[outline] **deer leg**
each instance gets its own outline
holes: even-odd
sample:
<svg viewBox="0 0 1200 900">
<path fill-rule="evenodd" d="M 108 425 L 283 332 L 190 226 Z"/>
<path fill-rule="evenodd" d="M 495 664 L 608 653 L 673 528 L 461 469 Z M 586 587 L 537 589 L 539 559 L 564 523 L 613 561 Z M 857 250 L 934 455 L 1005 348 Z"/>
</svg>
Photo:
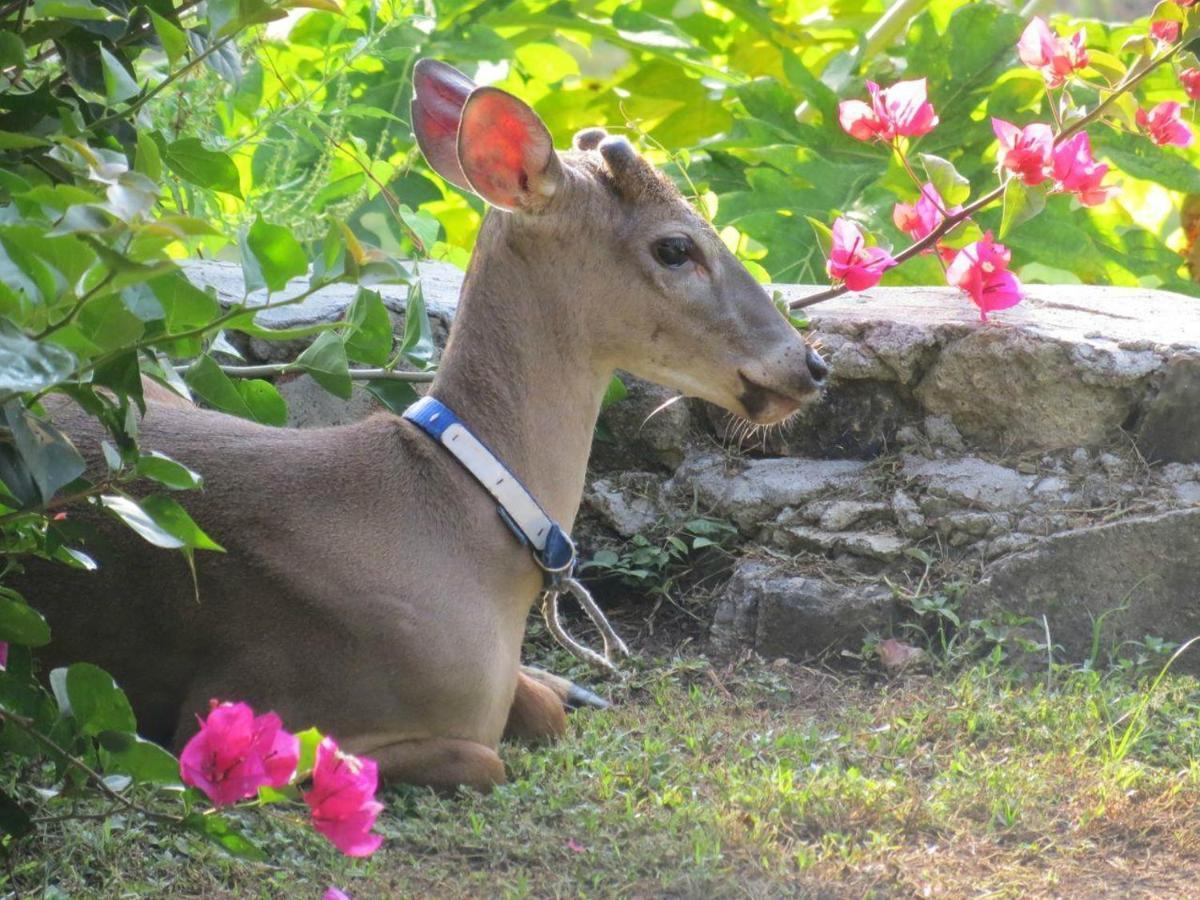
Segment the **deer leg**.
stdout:
<svg viewBox="0 0 1200 900">
<path fill-rule="evenodd" d="M 519 672 L 517 684 L 504 735 L 505 739 L 512 739 L 533 743 L 550 743 L 561 737 L 566 729 L 566 710 L 583 706 L 606 708 L 608 703 L 593 693 L 565 679 L 539 669 L 523 666 Z"/>
<path fill-rule="evenodd" d="M 532 677 L 523 669 L 518 675 L 517 685 L 504 734 L 505 739 L 513 739 L 535 744 L 554 742 L 564 734 L 566 729 L 565 699 L 545 683 Z"/>
<path fill-rule="evenodd" d="M 370 751 L 369 756 L 377 761 L 381 780 L 386 783 L 403 783 L 430 787 L 442 792 L 451 792 L 460 787 L 469 787 L 484 794 L 507 780 L 503 763 L 495 751 L 481 744 L 466 740 L 446 738 L 431 738 L 394 743 Z"/>
<path fill-rule="evenodd" d="M 558 696 L 563 706 L 569 709 L 588 707 L 599 709 L 609 708 L 609 702 L 591 691 L 559 676 L 531 666 L 521 666 L 521 674 L 548 688 Z"/>
</svg>

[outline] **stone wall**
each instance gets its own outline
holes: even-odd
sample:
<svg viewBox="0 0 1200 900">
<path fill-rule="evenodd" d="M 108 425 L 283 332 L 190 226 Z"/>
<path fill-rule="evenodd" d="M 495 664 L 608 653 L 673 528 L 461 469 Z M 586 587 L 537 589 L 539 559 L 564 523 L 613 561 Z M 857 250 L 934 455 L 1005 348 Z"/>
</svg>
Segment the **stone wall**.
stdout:
<svg viewBox="0 0 1200 900">
<path fill-rule="evenodd" d="M 734 522 L 733 564 L 714 588 L 708 608 L 714 649 L 809 659 L 837 650 L 857 651 L 868 637 L 887 637 L 913 618 L 913 598 L 942 597 L 962 617 L 988 618 L 997 623 L 1034 622 L 1039 636 L 1049 631 L 1060 659 L 1078 661 L 1090 656 L 1097 620 L 1103 651 L 1151 636 L 1178 642 L 1200 633 L 1200 301 L 1149 289 L 1031 286 L 1028 300 L 985 327 L 955 290 L 934 288 L 881 289 L 835 299 L 812 310 L 812 334 L 834 368 L 826 396 L 784 428 L 748 434 L 724 412 L 694 400 L 662 405 L 672 394 L 628 377 L 629 397 L 604 412 L 580 526 L 584 553 L 684 521 L 698 512 Z M 365 393 L 343 404 L 301 376 L 281 385 L 298 426 L 344 422 L 373 409 Z M 442 337 L 454 315 L 460 275 L 447 265 L 420 266 L 424 295 Z M 337 318 L 352 298 L 352 288 L 330 288 L 296 307 L 268 312 L 266 325 L 292 325 Z M 240 270 L 206 263 L 192 274 L 231 302 L 240 298 Z M 242 348 L 251 361 L 272 361 L 297 349 L 251 342 Z M 381 289 L 398 328 L 402 328 L 405 288 Z M 799 296 L 813 288 L 781 285 L 785 297 Z"/>
</svg>

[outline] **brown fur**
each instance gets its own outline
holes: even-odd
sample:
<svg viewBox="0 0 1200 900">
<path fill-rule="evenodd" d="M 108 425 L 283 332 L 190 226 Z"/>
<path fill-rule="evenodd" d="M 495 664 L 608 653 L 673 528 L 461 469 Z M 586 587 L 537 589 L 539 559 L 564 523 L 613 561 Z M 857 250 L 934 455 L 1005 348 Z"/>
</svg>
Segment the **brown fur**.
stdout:
<svg viewBox="0 0 1200 900">
<path fill-rule="evenodd" d="M 96 574 L 35 565 L 16 585 L 46 614 L 56 635 L 46 662 L 92 661 L 108 669 L 126 689 L 148 734 L 179 747 L 211 698 L 239 699 L 279 713 L 289 728 L 317 727 L 338 737 L 345 749 L 377 757 L 384 779 L 484 788 L 504 779 L 496 748 L 506 728 L 527 737 L 554 737 L 564 728 L 549 691 L 518 673 L 524 622 L 542 583 L 540 572 L 498 517 L 494 503 L 453 459 L 408 422 L 386 413 L 343 427 L 302 431 L 268 428 L 155 394 L 141 428 L 142 445 L 168 454 L 205 475 L 204 490 L 176 495 L 227 553 L 197 555 L 198 603 L 181 557 L 150 547 L 108 519 L 97 519 L 101 537 L 86 546 L 102 565 Z M 747 378 L 771 396 L 757 411 L 762 420 L 778 419 L 815 393 L 803 342 L 774 308 L 769 297 L 678 195 L 616 189 L 599 152 L 564 153 L 545 173 L 535 213 L 491 211 L 484 222 L 433 391 L 501 457 L 566 530 L 575 521 L 601 396 L 615 368 L 626 369 L 740 411 Z M 682 271 L 666 271 L 650 254 L 656 239 L 682 233 L 694 240 L 705 262 Z M 99 470 L 101 434 L 88 415 L 61 406 L 54 415 Z"/>
</svg>

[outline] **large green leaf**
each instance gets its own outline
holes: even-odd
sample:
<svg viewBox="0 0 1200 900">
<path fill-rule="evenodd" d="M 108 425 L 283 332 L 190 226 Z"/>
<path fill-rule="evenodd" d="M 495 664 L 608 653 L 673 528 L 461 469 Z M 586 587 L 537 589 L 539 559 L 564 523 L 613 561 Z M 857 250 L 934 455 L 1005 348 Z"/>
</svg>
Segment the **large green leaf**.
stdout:
<svg viewBox="0 0 1200 900">
<path fill-rule="evenodd" d="M 346 315 L 347 329 L 345 340 L 345 348 L 348 358 L 367 365 L 382 366 L 387 362 L 391 353 L 394 337 L 391 320 L 378 292 L 360 289 Z"/>
<path fill-rule="evenodd" d="M 1093 135 L 1093 140 L 1100 154 L 1107 158 L 1123 172 L 1134 177 L 1157 183 L 1169 189 L 1191 194 L 1200 193 L 1200 170 L 1193 159 L 1183 155 L 1175 148 L 1160 147 L 1148 139 L 1142 139 L 1104 129 L 1097 129 Z"/>
<path fill-rule="evenodd" d="M 244 275 L 248 292 L 264 287 L 273 292 L 282 290 L 291 279 L 306 274 L 308 270 L 308 258 L 300 244 L 286 227 L 265 223 L 259 215 L 243 237 L 242 242 Z"/>
<path fill-rule="evenodd" d="M 346 348 L 342 338 L 334 332 L 325 331 L 295 360 L 296 366 L 302 369 L 329 392 L 343 399 L 349 399 L 352 391 L 352 381 L 349 374 Z"/>
<path fill-rule="evenodd" d="M 182 138 L 166 146 L 162 155 L 168 167 L 177 175 L 190 183 L 241 198 L 240 176 L 233 160 L 225 153 L 208 149 L 198 138 Z"/>
<path fill-rule="evenodd" d="M 82 475 L 86 468 L 85 462 L 68 437 L 50 422 L 34 415 L 16 399 L 3 406 L 3 420 L 8 428 L 15 449 L 25 469 L 36 485 L 43 503 L 49 502 L 60 489 Z"/>
<path fill-rule="evenodd" d="M 285 424 L 287 415 L 286 403 L 271 384 L 262 380 L 233 381 L 210 356 L 204 355 L 188 368 L 185 378 L 188 387 L 205 402 L 222 411 L 263 424 L 276 426 Z"/>
<path fill-rule="evenodd" d="M 75 663 L 67 668 L 65 679 L 66 692 L 70 702 L 71 713 L 79 728 L 84 734 L 95 736 L 105 731 L 132 732 L 136 730 L 136 720 L 128 699 L 110 675 L 98 667 L 89 663 Z"/>
<path fill-rule="evenodd" d="M 5 321 L 0 320 L 0 392 L 35 392 L 68 378 L 76 366 L 76 359 L 69 350 L 50 342 L 32 340 Z"/>
<path fill-rule="evenodd" d="M 51 635 L 49 627 L 39 613 L 10 591 L 2 591 L 0 595 L 0 641 L 31 646 L 42 646 L 48 643 Z"/>
</svg>

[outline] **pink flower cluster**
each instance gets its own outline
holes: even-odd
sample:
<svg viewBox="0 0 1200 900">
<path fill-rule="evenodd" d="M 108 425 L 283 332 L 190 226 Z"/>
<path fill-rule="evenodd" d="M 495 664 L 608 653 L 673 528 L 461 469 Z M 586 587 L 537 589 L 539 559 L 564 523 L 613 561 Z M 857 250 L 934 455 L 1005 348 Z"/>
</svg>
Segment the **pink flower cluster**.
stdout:
<svg viewBox="0 0 1200 900">
<path fill-rule="evenodd" d="M 1192 144 L 1195 136 L 1189 126 L 1181 120 L 1182 105 L 1176 101 L 1163 101 L 1148 111 L 1139 107 L 1136 114 L 1136 123 L 1154 143 L 1161 146 L 1172 145 L 1186 147 Z"/>
<path fill-rule="evenodd" d="M 993 130 L 999 142 L 997 158 L 1001 168 L 1008 170 L 1032 187 L 1048 179 L 1053 179 L 1055 191 L 1075 194 L 1083 206 L 1094 206 L 1105 202 L 1116 189 L 1101 185 L 1108 171 L 1108 166 L 1095 160 L 1092 154 L 1090 139 L 1086 132 L 1080 132 L 1057 144 L 1049 125 L 1035 123 L 1021 128 L 1008 122 L 993 118 Z"/>
<path fill-rule="evenodd" d="M 921 241 L 933 232 L 945 219 L 947 214 L 955 215 L 962 211 L 962 206 L 947 207 L 933 183 L 925 183 L 921 189 L 921 195 L 915 204 L 896 203 L 893 210 L 893 221 L 897 228 L 908 235 L 914 242 Z"/>
<path fill-rule="evenodd" d="M 1068 40 L 1061 39 L 1041 17 L 1035 17 L 1025 29 L 1017 45 L 1019 59 L 1029 67 L 1040 70 L 1048 88 L 1061 87 L 1071 75 L 1089 64 L 1089 57 L 1085 45 L 1086 35 L 1082 29 Z"/>
<path fill-rule="evenodd" d="M 200 730 L 188 741 L 179 757 L 183 783 L 201 789 L 216 806 L 227 806 L 256 795 L 260 787 L 284 787 L 294 778 L 299 760 L 299 740 L 282 728 L 281 720 L 273 711 L 257 717 L 247 703 L 220 703 L 213 700 L 207 717 L 200 720 Z M 304 794 L 315 828 L 348 856 L 366 856 L 376 851 L 383 838 L 369 833 L 382 807 L 374 798 L 378 783 L 376 762 L 341 753 L 333 739 L 326 736 L 318 746 L 310 791 Z"/>
<path fill-rule="evenodd" d="M 0 641 L 0 670 L 7 668 L 8 652 L 8 643 Z"/>
<path fill-rule="evenodd" d="M 1011 257 L 1010 251 L 1002 245 L 994 243 L 991 232 L 987 232 L 981 239 L 962 248 L 948 265 L 946 276 L 949 284 L 960 288 L 968 294 L 979 309 L 981 320 L 987 322 L 987 313 L 1015 306 L 1022 300 L 1022 285 L 1018 278 L 1008 270 Z"/>
<path fill-rule="evenodd" d="M 875 246 L 867 246 L 863 232 L 850 220 L 839 216 L 832 228 L 832 243 L 826 271 L 832 279 L 844 282 L 850 291 L 863 291 L 878 284 L 884 272 L 897 263 L 885 249 Z"/>
<path fill-rule="evenodd" d="M 916 137 L 929 133 L 939 122 L 933 107 L 927 100 L 927 84 L 926 79 L 899 82 L 886 89 L 881 89 L 878 84 L 868 81 L 867 86 L 870 97 L 870 105 L 857 99 L 839 103 L 839 121 L 843 129 L 855 139 L 890 141 L 900 136 Z"/>
</svg>

